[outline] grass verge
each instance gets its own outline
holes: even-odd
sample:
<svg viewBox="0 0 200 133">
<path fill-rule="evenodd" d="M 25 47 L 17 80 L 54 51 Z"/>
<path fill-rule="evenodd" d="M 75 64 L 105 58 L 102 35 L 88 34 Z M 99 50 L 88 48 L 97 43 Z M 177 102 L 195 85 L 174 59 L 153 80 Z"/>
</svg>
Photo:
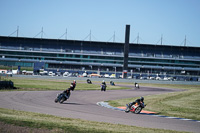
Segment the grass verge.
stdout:
<svg viewBox="0 0 200 133">
<path fill-rule="evenodd" d="M 0 121 L 12 125 L 17 125 L 14 127 L 16 128 L 16 126 L 21 127 L 26 127 L 31 128 L 31 130 L 35 129 L 36 128 L 41 130 L 41 132 L 45 131 L 54 132 L 59 132 L 80 133 L 86 133 L 84 132 L 91 133 L 114 133 L 137 132 L 141 132 L 146 133 L 144 132 L 152 133 L 161 132 L 165 133 L 169 133 L 173 132 L 178 133 L 178 131 L 165 130 L 161 129 L 146 128 L 131 126 L 117 124 L 113 124 L 101 122 L 86 121 L 84 120 L 68 118 L 58 117 L 50 115 L 35 113 L 20 111 L 5 109 L 0 108 Z M 4 130 L 0 129 L 0 132 Z M 12 129 L 15 130 L 17 130 L 16 129 Z"/>
<path fill-rule="evenodd" d="M 14 86 L 20 90 L 63 90 L 69 88 L 70 84 L 71 84 L 72 80 L 56 79 L 50 79 L 28 78 L 21 78 L 7 77 L 6 80 L 10 80 L 14 82 Z M 87 84 L 85 80 L 85 82 L 81 81 L 77 81 L 76 91 L 77 90 L 100 90 L 100 86 L 101 82 L 99 81 L 94 82 L 94 84 Z M 126 87 L 113 86 L 107 85 L 107 90 L 111 90 L 126 89 L 130 89 Z"/>
<path fill-rule="evenodd" d="M 200 85 L 161 85 L 159 84 L 159 87 L 175 88 L 178 88 L 187 89 L 187 91 L 175 92 L 164 94 L 155 95 L 149 96 L 145 96 L 145 104 L 147 104 L 145 110 L 157 112 L 161 115 L 177 117 L 184 118 L 192 119 L 196 120 L 200 120 Z M 110 105 L 114 106 L 115 107 L 121 106 L 125 106 L 126 104 L 131 102 L 135 100 L 137 98 L 128 98 L 126 99 L 122 99 L 110 101 L 108 101 Z M 156 84 L 152 85 L 151 86 L 156 87 L 158 87 Z M 151 85 L 149 83 L 148 86 L 149 86 Z"/>
<path fill-rule="evenodd" d="M 145 128 L 115 124 L 103 123 L 87 121 L 80 120 L 78 119 L 64 118 L 47 115 L 41 114 L 10 110 L 0 109 L 0 121 L 5 123 L 12 124 L 19 126 L 23 126 L 33 128 L 39 128 L 46 129 L 50 131 L 69 132 L 134 132 L 173 132 L 168 130 L 153 129 Z M 188 89 L 188 91 L 181 92 L 177 92 L 159 95 L 149 96 L 144 97 L 147 104 L 146 110 L 158 112 L 162 115 L 172 116 L 193 119 L 200 120 L 200 89 L 200 85 L 171 85 L 149 84 L 140 84 L 140 86 L 164 87 L 167 88 L 175 88 Z M 69 86 L 72 81 L 59 79 L 60 80 L 46 79 L 36 79 L 18 78 L 8 77 L 7 81 L 8 80 L 12 80 L 17 88 L 21 88 L 20 90 L 61 90 L 65 89 Z M 87 84 L 82 81 L 77 81 L 77 85 L 76 90 L 100 90 L 100 82 L 95 82 L 95 84 Z M 128 103 L 134 100 L 133 98 L 129 99 L 124 99 L 109 101 L 109 104 L 116 107 L 119 106 L 123 106 Z M 129 89 L 125 87 L 112 86 L 108 85 L 108 89 Z"/>
</svg>

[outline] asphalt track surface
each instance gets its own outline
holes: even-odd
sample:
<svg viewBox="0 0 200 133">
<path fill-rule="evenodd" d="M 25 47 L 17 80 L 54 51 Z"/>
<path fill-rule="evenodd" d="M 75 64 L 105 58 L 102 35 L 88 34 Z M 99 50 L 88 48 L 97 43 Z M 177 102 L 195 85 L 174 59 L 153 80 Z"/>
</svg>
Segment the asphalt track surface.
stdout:
<svg viewBox="0 0 200 133">
<path fill-rule="evenodd" d="M 6 108 L 10 109 L 26 111 L 47 114 L 64 117 L 73 118 L 77 118 L 81 119 L 86 120 L 111 123 L 118 124 L 130 125 L 142 127 L 153 128 L 165 129 L 181 131 L 200 132 L 200 124 L 199 122 L 179 120 L 177 119 L 171 119 L 142 114 L 124 113 L 126 112 L 114 110 L 99 106 L 95 103 L 102 101 L 112 100 L 117 99 L 134 97 L 150 95 L 179 91 L 179 90 L 163 88 L 159 88 L 141 87 L 140 89 L 118 90 L 107 90 L 106 92 L 96 91 L 73 91 L 71 95 L 70 99 L 62 104 L 54 103 L 54 99 L 56 98 L 57 93 L 60 93 L 62 91 L 18 91 L 0 92 L 0 108 Z"/>
</svg>

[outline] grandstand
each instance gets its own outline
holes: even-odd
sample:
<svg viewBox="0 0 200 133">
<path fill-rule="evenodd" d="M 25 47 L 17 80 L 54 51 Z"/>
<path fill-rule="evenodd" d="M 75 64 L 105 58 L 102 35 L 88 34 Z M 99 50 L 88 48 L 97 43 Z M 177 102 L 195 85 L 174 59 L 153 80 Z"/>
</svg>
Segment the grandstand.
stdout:
<svg viewBox="0 0 200 133">
<path fill-rule="evenodd" d="M 111 72 L 109 73 L 117 72 L 121 73 L 123 71 L 124 53 L 124 43 L 110 42 L 85 41 L 75 40 L 48 39 L 38 38 L 12 37 L 0 36 L 0 66 L 14 66 L 29 67 L 34 68 L 35 73 L 40 69 L 53 70 L 63 72 L 67 70 L 82 71 L 91 71 L 96 72 L 97 70 L 101 72 Z M 178 46 L 161 45 L 143 44 L 130 43 L 129 46 L 128 71 L 130 75 L 130 71 L 131 72 L 139 74 L 162 74 L 181 75 L 200 76 L 200 47 Z"/>
</svg>

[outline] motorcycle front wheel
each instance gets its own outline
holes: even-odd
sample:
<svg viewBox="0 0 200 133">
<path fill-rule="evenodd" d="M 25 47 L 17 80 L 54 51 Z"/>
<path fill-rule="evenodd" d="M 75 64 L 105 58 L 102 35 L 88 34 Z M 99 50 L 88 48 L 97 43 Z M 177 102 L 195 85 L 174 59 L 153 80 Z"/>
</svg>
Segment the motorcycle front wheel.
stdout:
<svg viewBox="0 0 200 133">
<path fill-rule="evenodd" d="M 128 113 L 130 111 L 129 107 L 126 107 L 125 112 Z"/>
<path fill-rule="evenodd" d="M 56 104 L 58 102 L 58 98 L 56 98 L 55 101 Z"/>
<path fill-rule="evenodd" d="M 142 107 L 137 107 L 136 109 L 135 107 L 135 112 L 133 113 L 138 114 L 142 111 Z"/>
</svg>

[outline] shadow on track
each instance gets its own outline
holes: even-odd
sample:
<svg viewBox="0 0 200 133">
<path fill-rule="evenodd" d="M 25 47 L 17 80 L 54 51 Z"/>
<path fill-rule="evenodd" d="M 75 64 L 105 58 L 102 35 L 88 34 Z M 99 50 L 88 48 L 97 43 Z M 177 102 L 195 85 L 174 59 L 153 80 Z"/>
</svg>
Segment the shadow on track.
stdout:
<svg viewBox="0 0 200 133">
<path fill-rule="evenodd" d="M 76 103 L 72 103 L 64 102 L 66 103 L 62 103 L 60 104 L 64 104 L 77 105 L 86 105 L 84 104 Z"/>
</svg>

